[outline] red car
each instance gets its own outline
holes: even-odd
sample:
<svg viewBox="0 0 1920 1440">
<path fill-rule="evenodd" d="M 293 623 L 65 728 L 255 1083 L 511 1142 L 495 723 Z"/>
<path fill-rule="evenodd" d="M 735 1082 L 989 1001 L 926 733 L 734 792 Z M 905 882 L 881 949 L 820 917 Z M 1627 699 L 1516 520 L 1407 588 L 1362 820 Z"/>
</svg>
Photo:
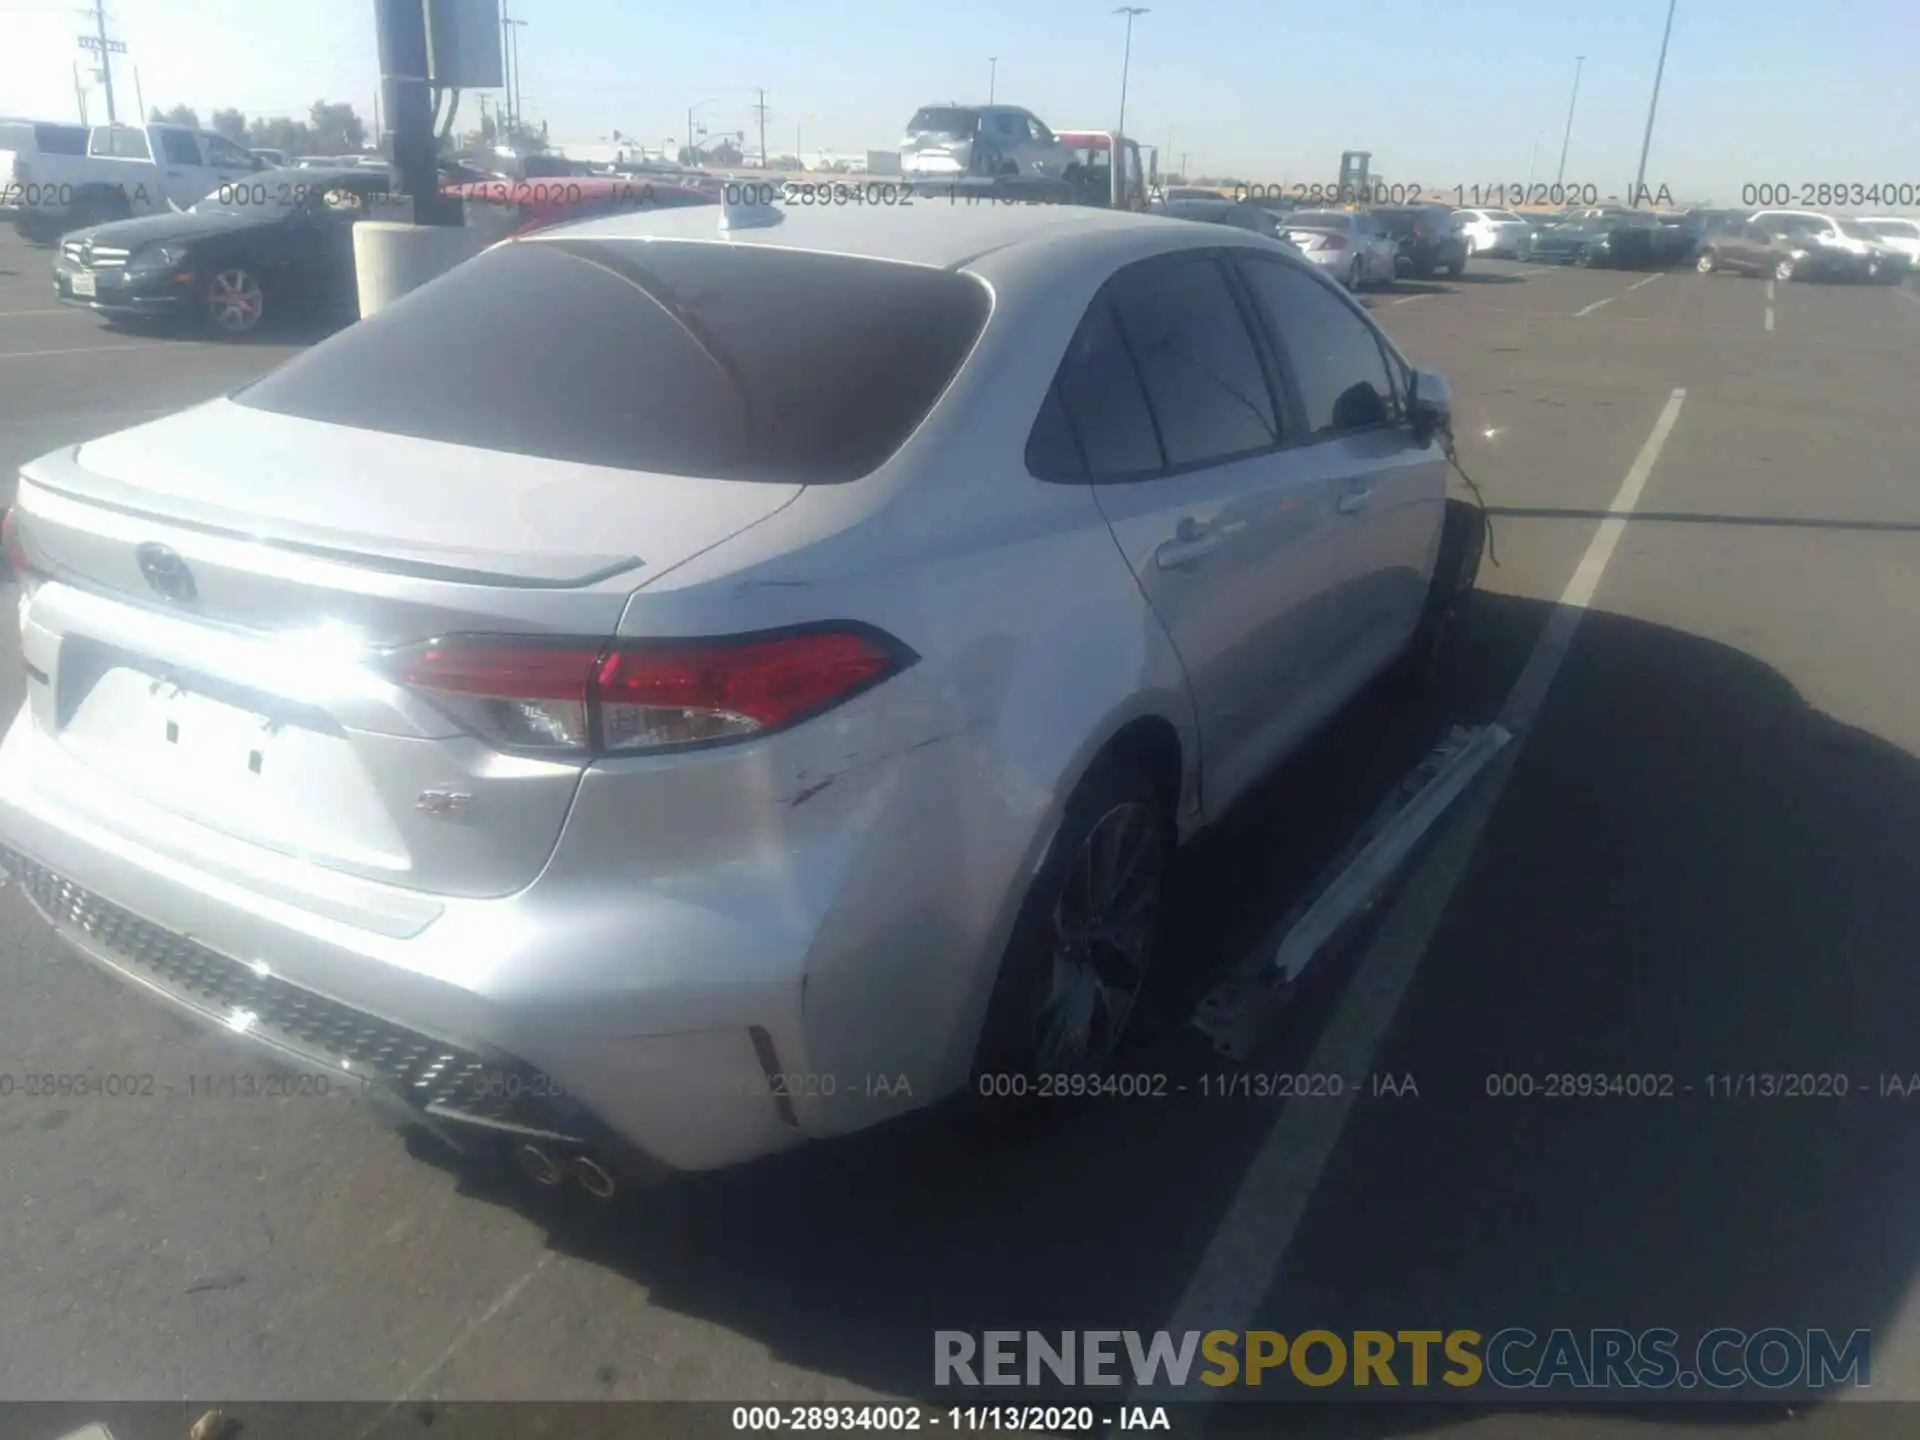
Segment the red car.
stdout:
<svg viewBox="0 0 1920 1440">
<path fill-rule="evenodd" d="M 482 231 L 490 242 L 561 224 L 631 210 L 717 204 L 721 197 L 718 188 L 695 184 L 670 184 L 648 179 L 623 176 L 592 176 L 573 178 L 474 181 L 443 186 L 442 195 L 462 200 L 465 224 Z"/>
</svg>

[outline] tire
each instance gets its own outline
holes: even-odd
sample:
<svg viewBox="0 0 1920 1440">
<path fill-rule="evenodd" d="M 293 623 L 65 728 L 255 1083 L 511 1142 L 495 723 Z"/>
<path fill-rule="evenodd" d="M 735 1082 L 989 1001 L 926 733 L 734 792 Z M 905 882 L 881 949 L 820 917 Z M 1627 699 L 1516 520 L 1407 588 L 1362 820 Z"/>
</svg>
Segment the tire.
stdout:
<svg viewBox="0 0 1920 1440">
<path fill-rule="evenodd" d="M 1792 257 L 1785 257 L 1778 261 L 1773 270 L 1773 278 L 1778 281 L 1787 282 L 1794 280 L 1797 272 L 1797 263 Z"/>
<path fill-rule="evenodd" d="M 1697 272 L 1703 275 L 1714 274 L 1717 268 L 1717 261 L 1713 251 L 1703 251 L 1698 258 L 1695 265 Z"/>
<path fill-rule="evenodd" d="M 1591 268 L 1593 264 L 1593 256 L 1590 248 L 1582 247 L 1575 251 L 1572 261 L 1573 265 L 1579 268 Z"/>
<path fill-rule="evenodd" d="M 1460 622 L 1471 598 L 1485 544 L 1485 522 L 1477 507 L 1459 499 L 1447 500 L 1440 546 L 1424 607 L 1412 638 L 1388 674 L 1390 688 L 1404 698 L 1415 699 L 1432 692 L 1448 667 L 1460 627 Z"/>
<path fill-rule="evenodd" d="M 236 338 L 251 334 L 258 329 L 265 317 L 267 296 L 256 274 L 241 265 L 227 265 L 216 269 L 202 290 L 201 310 L 206 323 L 218 334 Z"/>
<path fill-rule="evenodd" d="M 1110 1067 L 1137 1009 L 1138 997 L 1151 972 L 1162 887 L 1175 842 L 1168 801 L 1141 763 L 1117 754 L 1097 762 L 1073 793 L 1046 859 L 1030 884 L 1001 962 L 976 1053 L 972 1094 L 990 1111 L 1036 1113 L 1053 1107 L 1034 1096 L 1030 1083 L 1042 1075 L 1100 1075 Z M 1105 923 L 1079 924 L 1100 869 L 1132 878 L 1118 890 Z M 1025 1097 L 994 1092 L 997 1076 L 1028 1082 Z M 1097 936 L 1119 936 L 1125 923 L 1125 943 L 1103 943 Z"/>
<path fill-rule="evenodd" d="M 1450 278 L 1460 278 L 1466 270 L 1466 259 L 1464 257 L 1448 266 L 1447 273 Z"/>
<path fill-rule="evenodd" d="M 1363 288 L 1364 283 L 1363 269 L 1361 261 L 1357 256 L 1350 266 L 1346 281 L 1346 287 L 1350 292 L 1357 293 Z"/>
</svg>

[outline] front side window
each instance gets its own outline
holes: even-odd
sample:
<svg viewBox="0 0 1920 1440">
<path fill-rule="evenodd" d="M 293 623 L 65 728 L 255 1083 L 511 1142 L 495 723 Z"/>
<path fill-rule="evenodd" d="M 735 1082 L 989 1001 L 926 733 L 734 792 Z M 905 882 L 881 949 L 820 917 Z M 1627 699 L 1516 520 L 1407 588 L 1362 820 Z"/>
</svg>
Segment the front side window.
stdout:
<svg viewBox="0 0 1920 1440">
<path fill-rule="evenodd" d="M 209 136 L 203 138 L 209 162 L 218 167 L 251 170 L 259 168 L 259 161 L 252 153 L 225 139 Z"/>
<path fill-rule="evenodd" d="M 1333 290 L 1316 277 L 1282 261 L 1249 255 L 1241 257 L 1241 267 L 1258 305 L 1276 337 L 1289 356 L 1311 438 L 1324 439 L 1378 427 L 1393 420 L 1395 391 L 1383 350 L 1372 329 Z"/>
</svg>

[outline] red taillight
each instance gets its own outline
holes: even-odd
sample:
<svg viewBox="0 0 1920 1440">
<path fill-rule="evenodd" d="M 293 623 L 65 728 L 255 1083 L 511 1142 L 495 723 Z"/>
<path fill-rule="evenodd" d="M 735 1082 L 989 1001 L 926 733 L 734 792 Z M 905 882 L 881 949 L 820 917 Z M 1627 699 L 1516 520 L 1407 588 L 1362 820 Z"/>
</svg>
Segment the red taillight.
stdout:
<svg viewBox="0 0 1920 1440">
<path fill-rule="evenodd" d="M 19 534 L 14 507 L 8 506 L 0 514 L 0 547 L 10 574 L 7 578 L 17 578 L 26 574 L 30 568 L 24 545 Z"/>
<path fill-rule="evenodd" d="M 426 693 L 482 738 L 505 748 L 578 755 L 627 753 L 745 739 L 783 729 L 832 708 L 913 663 L 912 652 L 866 627 L 831 626 L 763 635 L 679 642 L 542 642 L 499 637 L 455 636 L 394 656 L 388 667 L 396 680 Z"/>
</svg>

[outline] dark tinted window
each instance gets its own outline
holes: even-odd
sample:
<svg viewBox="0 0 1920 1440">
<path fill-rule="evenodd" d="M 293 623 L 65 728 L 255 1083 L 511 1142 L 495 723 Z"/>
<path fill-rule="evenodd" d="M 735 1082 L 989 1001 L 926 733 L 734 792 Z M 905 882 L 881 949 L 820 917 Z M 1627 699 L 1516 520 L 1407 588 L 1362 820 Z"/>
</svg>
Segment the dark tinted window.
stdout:
<svg viewBox="0 0 1920 1440">
<path fill-rule="evenodd" d="M 1060 386 L 1057 380 L 1048 389 L 1046 397 L 1029 438 L 1026 453 L 1026 463 L 1032 475 L 1049 480 L 1078 480 L 1086 478 L 1086 467 L 1073 426 L 1060 395 Z"/>
<path fill-rule="evenodd" d="M 182 131 L 166 130 L 159 134 L 163 157 L 169 165 L 198 166 L 203 162 L 198 144 L 192 135 Z"/>
<path fill-rule="evenodd" d="M 1287 222 L 1296 226 L 1312 228 L 1326 228 L 1345 232 L 1351 228 L 1354 217 L 1351 212 L 1297 211 L 1287 217 Z"/>
<path fill-rule="evenodd" d="M 85 155 L 87 147 L 87 130 L 83 127 L 40 123 L 33 127 L 35 145 L 40 153 L 52 155 Z"/>
<path fill-rule="evenodd" d="M 555 239 L 512 243 L 489 251 L 297 357 L 233 398 L 255 408 L 352 426 L 562 460 L 714 478 L 829 483 L 857 479 L 885 461 L 927 414 L 966 357 L 990 310 L 985 288 L 956 272 L 764 247 Z"/>
<path fill-rule="evenodd" d="M 1290 357 L 1309 430 L 1318 438 L 1389 423 L 1394 410 L 1394 392 L 1383 353 L 1371 328 L 1327 285 L 1290 265 L 1249 255 L 1242 258 L 1242 269 L 1266 318 Z"/>
<path fill-rule="evenodd" d="M 1137 364 L 1157 421 L 1169 465 L 1182 466 L 1214 461 L 1276 445 L 1279 437 L 1266 379 L 1252 338 L 1222 266 L 1212 258 L 1179 256 L 1140 262 L 1119 273 L 1110 284 L 1121 329 Z"/>
<path fill-rule="evenodd" d="M 1169 217 L 1205 223 L 1224 223 L 1233 207 L 1231 202 L 1217 199 L 1206 200 L 1168 201 L 1163 208 Z"/>
<path fill-rule="evenodd" d="M 1109 479 L 1153 474 L 1165 468 L 1164 458 L 1137 371 L 1114 320 L 1111 301 L 1104 291 L 1089 308 L 1062 362 L 1057 382 L 1063 405 L 1080 440 L 1090 478 Z"/>
</svg>

